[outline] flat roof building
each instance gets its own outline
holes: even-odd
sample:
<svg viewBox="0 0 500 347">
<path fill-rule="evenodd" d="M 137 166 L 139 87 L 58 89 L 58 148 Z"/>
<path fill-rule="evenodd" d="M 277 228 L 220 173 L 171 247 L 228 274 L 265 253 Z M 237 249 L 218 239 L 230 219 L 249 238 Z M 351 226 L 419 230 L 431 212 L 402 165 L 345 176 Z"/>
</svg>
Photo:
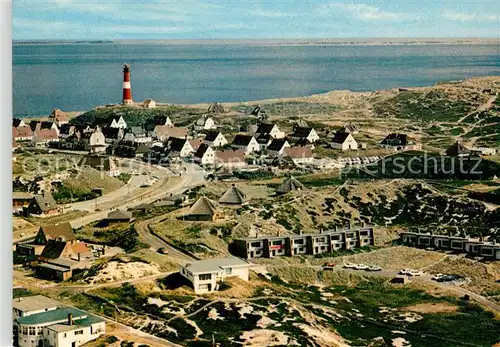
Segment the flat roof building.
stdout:
<svg viewBox="0 0 500 347">
<path fill-rule="evenodd" d="M 226 257 L 228 258 L 211 259 L 196 261 L 181 266 L 180 274 L 192 284 L 194 290 L 197 294 L 216 291 L 219 287 L 220 282 L 229 277 L 237 277 L 248 282 L 248 271 L 252 264 L 235 257 Z"/>
</svg>

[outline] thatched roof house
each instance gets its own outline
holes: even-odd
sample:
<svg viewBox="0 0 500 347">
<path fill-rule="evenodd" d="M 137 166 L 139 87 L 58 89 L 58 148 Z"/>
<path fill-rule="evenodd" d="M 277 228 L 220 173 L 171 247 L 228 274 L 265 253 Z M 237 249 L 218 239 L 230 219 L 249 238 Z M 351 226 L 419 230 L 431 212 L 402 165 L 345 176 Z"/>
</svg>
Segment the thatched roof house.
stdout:
<svg viewBox="0 0 500 347">
<path fill-rule="evenodd" d="M 219 200 L 219 203 L 222 204 L 241 205 L 246 201 L 246 194 L 238 187 L 233 184 L 221 197 Z"/>
<path fill-rule="evenodd" d="M 285 194 L 291 191 L 305 189 L 304 185 L 292 176 L 290 176 L 276 189 L 276 193 L 279 194 Z"/>
<path fill-rule="evenodd" d="M 187 220 L 202 221 L 207 221 L 211 220 L 212 221 L 220 217 L 219 209 L 216 203 L 206 197 L 200 197 L 191 207 L 187 213 L 183 218 Z"/>
</svg>

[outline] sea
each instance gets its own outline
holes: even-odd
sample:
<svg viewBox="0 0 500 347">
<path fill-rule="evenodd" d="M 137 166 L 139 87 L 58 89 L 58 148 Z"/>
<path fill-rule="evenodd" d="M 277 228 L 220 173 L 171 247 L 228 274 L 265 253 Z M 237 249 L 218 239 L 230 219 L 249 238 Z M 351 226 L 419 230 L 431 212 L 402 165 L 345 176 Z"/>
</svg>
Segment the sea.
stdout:
<svg viewBox="0 0 500 347">
<path fill-rule="evenodd" d="M 101 105 L 121 102 L 122 92 L 122 65 L 127 62 L 131 68 L 131 81 L 133 100 L 140 101 L 150 98 L 158 102 L 181 104 L 212 102 L 240 102 L 273 98 L 305 96 L 335 90 L 369 91 L 399 87 L 428 86 L 441 81 L 458 80 L 475 76 L 500 75 L 500 45 L 488 44 L 392 44 L 388 45 L 308 44 L 182 44 L 115 41 L 94 43 L 14 43 L 13 48 L 13 114 L 18 117 L 48 115 L 55 107 L 67 111 L 82 111 Z"/>
</svg>

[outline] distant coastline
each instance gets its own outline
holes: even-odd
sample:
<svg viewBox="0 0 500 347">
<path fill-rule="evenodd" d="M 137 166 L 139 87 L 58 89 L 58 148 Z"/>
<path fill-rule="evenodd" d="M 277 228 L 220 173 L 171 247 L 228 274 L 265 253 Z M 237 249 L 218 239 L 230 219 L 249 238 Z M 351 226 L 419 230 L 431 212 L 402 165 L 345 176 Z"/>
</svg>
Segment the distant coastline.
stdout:
<svg viewBox="0 0 500 347">
<path fill-rule="evenodd" d="M 355 46 L 357 45 L 362 46 L 371 45 L 375 46 L 394 45 L 498 45 L 498 38 L 333 38 L 331 39 L 186 39 L 126 39 L 104 40 L 14 40 L 13 45 L 54 44 L 125 44 L 129 45 L 140 44 L 165 45 L 236 45 L 259 46 L 337 46 L 346 45 Z"/>
</svg>

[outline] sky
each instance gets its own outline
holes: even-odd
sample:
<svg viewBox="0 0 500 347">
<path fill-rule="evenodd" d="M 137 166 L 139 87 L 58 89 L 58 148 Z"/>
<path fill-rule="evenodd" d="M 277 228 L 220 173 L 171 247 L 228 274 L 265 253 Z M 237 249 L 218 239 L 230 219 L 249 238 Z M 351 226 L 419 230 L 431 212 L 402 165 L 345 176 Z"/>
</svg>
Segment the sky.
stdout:
<svg viewBox="0 0 500 347">
<path fill-rule="evenodd" d="M 406 37 L 473 37 L 500 38 L 500 1 L 424 0 L 348 1 L 316 0 L 195 0 L 143 1 L 127 0 L 116 1 L 76 0 L 13 0 L 13 40 L 20 40 L 101 40 L 124 39 L 243 39 L 328 38 Z"/>
</svg>

